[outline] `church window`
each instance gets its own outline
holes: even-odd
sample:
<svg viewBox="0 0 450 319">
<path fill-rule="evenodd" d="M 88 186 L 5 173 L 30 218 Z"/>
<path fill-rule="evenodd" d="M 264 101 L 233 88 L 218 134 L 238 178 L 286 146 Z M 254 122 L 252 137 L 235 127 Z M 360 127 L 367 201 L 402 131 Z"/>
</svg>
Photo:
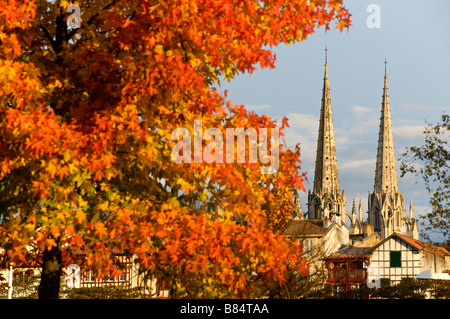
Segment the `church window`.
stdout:
<svg viewBox="0 0 450 319">
<path fill-rule="evenodd" d="M 399 251 L 390 251 L 390 267 L 401 267 L 401 252 Z"/>
<path fill-rule="evenodd" d="M 375 214 L 375 228 L 377 228 L 377 230 L 380 226 L 380 215 L 378 211 Z"/>
</svg>

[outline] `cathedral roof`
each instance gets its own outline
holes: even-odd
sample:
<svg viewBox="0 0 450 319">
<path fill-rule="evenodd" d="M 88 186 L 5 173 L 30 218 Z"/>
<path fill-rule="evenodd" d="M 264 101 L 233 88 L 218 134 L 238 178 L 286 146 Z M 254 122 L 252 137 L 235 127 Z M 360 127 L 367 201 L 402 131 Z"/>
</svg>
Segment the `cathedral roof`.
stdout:
<svg viewBox="0 0 450 319">
<path fill-rule="evenodd" d="M 289 224 L 284 234 L 287 237 L 318 237 L 323 236 L 327 229 L 323 225 L 324 221 L 320 219 L 304 220 L 297 220 L 293 219 Z"/>
</svg>

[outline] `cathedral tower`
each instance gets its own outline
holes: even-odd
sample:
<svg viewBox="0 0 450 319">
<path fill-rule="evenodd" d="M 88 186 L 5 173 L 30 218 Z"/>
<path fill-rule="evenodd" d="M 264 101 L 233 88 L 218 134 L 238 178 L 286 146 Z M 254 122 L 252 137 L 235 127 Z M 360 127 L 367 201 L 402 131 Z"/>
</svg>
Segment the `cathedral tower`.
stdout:
<svg viewBox="0 0 450 319">
<path fill-rule="evenodd" d="M 383 91 L 379 133 L 375 176 L 373 193 L 369 194 L 368 207 L 368 218 L 375 231 L 384 239 L 394 232 L 404 232 L 404 199 L 403 194 L 400 194 L 398 189 L 397 176 L 392 128 L 390 113 L 390 109 L 386 70 L 385 67 L 384 86 Z"/>
<path fill-rule="evenodd" d="M 308 219 L 327 219 L 341 224 L 345 224 L 345 192 L 340 192 L 337 164 L 336 151 L 334 133 L 329 82 L 328 71 L 327 57 L 326 55 L 320 116 L 317 146 L 313 192 L 308 192 Z"/>
</svg>

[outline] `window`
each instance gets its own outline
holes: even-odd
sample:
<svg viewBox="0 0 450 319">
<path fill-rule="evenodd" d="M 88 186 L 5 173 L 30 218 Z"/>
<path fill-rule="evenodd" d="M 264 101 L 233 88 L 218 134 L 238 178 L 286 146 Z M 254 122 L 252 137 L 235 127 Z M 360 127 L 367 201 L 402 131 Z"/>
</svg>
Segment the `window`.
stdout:
<svg viewBox="0 0 450 319">
<path fill-rule="evenodd" d="M 88 271 L 84 273 L 84 281 L 87 282 L 95 282 L 95 278 L 93 273 L 92 271 Z"/>
<path fill-rule="evenodd" d="M 390 267 L 401 267 L 401 252 L 399 251 L 390 251 Z"/>
</svg>

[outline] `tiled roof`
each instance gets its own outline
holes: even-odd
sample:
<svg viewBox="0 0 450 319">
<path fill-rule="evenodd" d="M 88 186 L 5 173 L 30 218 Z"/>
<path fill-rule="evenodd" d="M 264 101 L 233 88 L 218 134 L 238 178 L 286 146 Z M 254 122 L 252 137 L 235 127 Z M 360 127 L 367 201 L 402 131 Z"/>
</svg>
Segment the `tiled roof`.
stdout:
<svg viewBox="0 0 450 319">
<path fill-rule="evenodd" d="M 330 259 L 351 259 L 363 257 L 369 257 L 371 253 L 373 247 L 360 247 L 346 246 L 344 247 L 338 251 L 324 258 L 325 260 Z"/>
<path fill-rule="evenodd" d="M 293 219 L 287 227 L 287 228 L 284 234 L 285 236 L 298 237 L 302 237 L 321 236 L 325 233 L 327 229 L 323 225 L 323 220 L 316 219 L 308 220 L 297 220 Z"/>
<path fill-rule="evenodd" d="M 449 257 L 450 253 L 446 248 L 429 244 L 410 237 L 409 237 L 396 233 L 397 236 L 414 247 L 420 250 L 423 250 L 434 254 L 435 253 L 439 256 L 443 257 L 448 255 Z"/>
</svg>

